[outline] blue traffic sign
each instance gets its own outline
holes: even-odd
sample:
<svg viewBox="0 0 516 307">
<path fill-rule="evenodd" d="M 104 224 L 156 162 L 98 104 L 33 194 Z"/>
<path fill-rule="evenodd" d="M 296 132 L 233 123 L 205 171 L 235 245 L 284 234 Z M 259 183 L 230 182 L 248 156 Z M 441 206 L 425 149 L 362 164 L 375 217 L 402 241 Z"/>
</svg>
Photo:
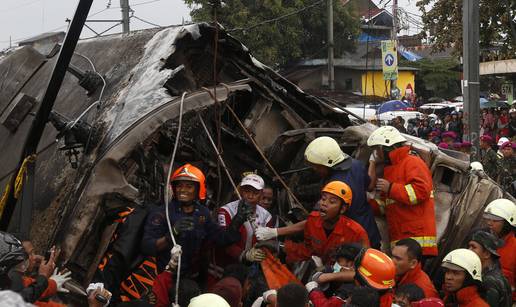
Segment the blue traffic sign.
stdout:
<svg viewBox="0 0 516 307">
<path fill-rule="evenodd" d="M 392 66 L 393 65 L 395 60 L 392 54 L 388 54 L 386 55 L 384 60 L 386 65 L 388 66 Z"/>
</svg>

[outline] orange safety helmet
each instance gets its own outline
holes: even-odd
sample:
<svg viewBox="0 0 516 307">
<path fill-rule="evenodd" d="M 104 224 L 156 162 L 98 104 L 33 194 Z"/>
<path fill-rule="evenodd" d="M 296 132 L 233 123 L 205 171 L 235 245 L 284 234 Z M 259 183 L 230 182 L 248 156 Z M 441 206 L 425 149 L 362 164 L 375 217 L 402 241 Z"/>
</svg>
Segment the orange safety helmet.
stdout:
<svg viewBox="0 0 516 307">
<path fill-rule="evenodd" d="M 206 200 L 206 193 L 205 176 L 203 172 L 198 168 L 188 163 L 175 170 L 170 179 L 172 186 L 174 181 L 190 181 L 195 182 L 199 184 L 199 194 L 198 196 L 200 200 Z"/>
<path fill-rule="evenodd" d="M 363 248 L 355 260 L 355 269 L 357 273 L 358 280 L 365 283 L 376 290 L 384 290 L 392 288 L 395 286 L 395 266 L 391 258 L 384 253 L 378 250 L 370 248 Z"/>
<path fill-rule="evenodd" d="M 323 187 L 322 192 L 326 192 L 334 195 L 338 197 L 343 200 L 346 205 L 350 206 L 352 202 L 352 191 L 350 187 L 345 183 L 340 181 L 332 181 L 327 184 Z"/>
</svg>

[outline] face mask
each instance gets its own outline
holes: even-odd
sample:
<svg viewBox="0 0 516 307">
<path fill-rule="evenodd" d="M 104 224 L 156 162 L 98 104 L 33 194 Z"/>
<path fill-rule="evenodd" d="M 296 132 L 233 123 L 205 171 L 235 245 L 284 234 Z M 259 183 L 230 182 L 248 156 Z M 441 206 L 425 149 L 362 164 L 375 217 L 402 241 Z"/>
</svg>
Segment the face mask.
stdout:
<svg viewBox="0 0 516 307">
<path fill-rule="evenodd" d="M 340 272 L 342 267 L 340 265 L 338 262 L 335 262 L 334 266 L 333 264 L 333 272 L 335 273 Z"/>
</svg>

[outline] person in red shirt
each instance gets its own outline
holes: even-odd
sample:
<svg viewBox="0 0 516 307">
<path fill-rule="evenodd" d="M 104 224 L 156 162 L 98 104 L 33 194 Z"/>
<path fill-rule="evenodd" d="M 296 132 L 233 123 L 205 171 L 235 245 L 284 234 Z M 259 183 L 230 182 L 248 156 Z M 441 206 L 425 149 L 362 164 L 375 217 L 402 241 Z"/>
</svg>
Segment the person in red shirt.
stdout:
<svg viewBox="0 0 516 307">
<path fill-rule="evenodd" d="M 410 238 L 397 241 L 392 251 L 392 259 L 396 267 L 396 283 L 397 287 L 409 284 L 415 284 L 423 290 L 426 298 L 433 297 L 440 297 L 428 275 L 422 270 L 420 261 L 422 256 L 422 249 L 418 242 Z"/>
<path fill-rule="evenodd" d="M 432 175 L 426 163 L 420 158 L 410 153 L 411 147 L 405 143 L 406 139 L 396 128 L 389 126 L 384 126 L 375 130 L 368 138 L 367 145 L 376 150 L 377 157 L 384 162 L 383 178 L 377 179 L 376 188 L 380 195 L 373 200 L 385 214 L 388 226 L 389 236 L 392 248 L 398 240 L 409 238 L 416 240 L 422 247 L 423 256 L 427 257 L 436 256 L 437 252 L 436 230 Z"/>
<path fill-rule="evenodd" d="M 367 233 L 358 223 L 345 216 L 344 214 L 351 204 L 352 192 L 349 186 L 343 182 L 339 181 L 332 181 L 324 186 L 321 192 L 321 197 L 319 201 L 320 207 L 319 211 L 313 211 L 308 218 L 304 228 L 304 242 L 300 243 L 296 243 L 292 241 L 286 241 L 284 247 L 287 257 L 287 263 L 307 260 L 314 256 L 321 257 L 324 264 L 329 264 L 331 261 L 331 255 L 337 247 L 345 243 L 358 243 L 367 247 L 370 245 Z"/>
<path fill-rule="evenodd" d="M 516 302 L 516 243 L 516 204 L 510 200 L 506 199 L 497 199 L 490 202 L 484 211 L 484 218 L 492 233 L 503 240 L 503 245 L 497 249 L 497 252 L 500 256 L 500 261 L 503 274 L 506 277 L 510 284 L 512 289 L 512 301 Z"/>
<path fill-rule="evenodd" d="M 447 254 L 444 258 L 441 266 L 445 269 L 444 287 L 445 293 L 444 301 L 446 306 L 451 305 L 461 307 L 486 307 L 490 306 L 481 298 L 478 288 L 482 285 L 482 268 L 480 258 L 473 251 L 466 249 L 456 249 Z"/>
</svg>

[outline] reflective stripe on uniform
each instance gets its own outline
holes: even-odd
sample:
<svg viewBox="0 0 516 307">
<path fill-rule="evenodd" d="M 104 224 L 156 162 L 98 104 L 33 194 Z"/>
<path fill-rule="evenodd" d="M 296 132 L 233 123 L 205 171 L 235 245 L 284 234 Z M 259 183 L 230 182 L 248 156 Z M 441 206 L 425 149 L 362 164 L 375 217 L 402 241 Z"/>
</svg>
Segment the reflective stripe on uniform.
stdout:
<svg viewBox="0 0 516 307">
<path fill-rule="evenodd" d="M 417 198 L 416 193 L 412 185 L 411 184 L 407 184 L 406 186 L 405 184 L 405 189 L 408 195 L 410 204 L 415 205 L 416 205 L 418 201 Z"/>
<path fill-rule="evenodd" d="M 410 238 L 415 240 L 420 244 L 422 248 L 435 247 L 437 246 L 436 236 L 422 236 L 420 237 L 410 237 Z M 399 240 L 395 240 L 397 241 L 391 241 L 391 249 L 392 249 Z"/>
</svg>

